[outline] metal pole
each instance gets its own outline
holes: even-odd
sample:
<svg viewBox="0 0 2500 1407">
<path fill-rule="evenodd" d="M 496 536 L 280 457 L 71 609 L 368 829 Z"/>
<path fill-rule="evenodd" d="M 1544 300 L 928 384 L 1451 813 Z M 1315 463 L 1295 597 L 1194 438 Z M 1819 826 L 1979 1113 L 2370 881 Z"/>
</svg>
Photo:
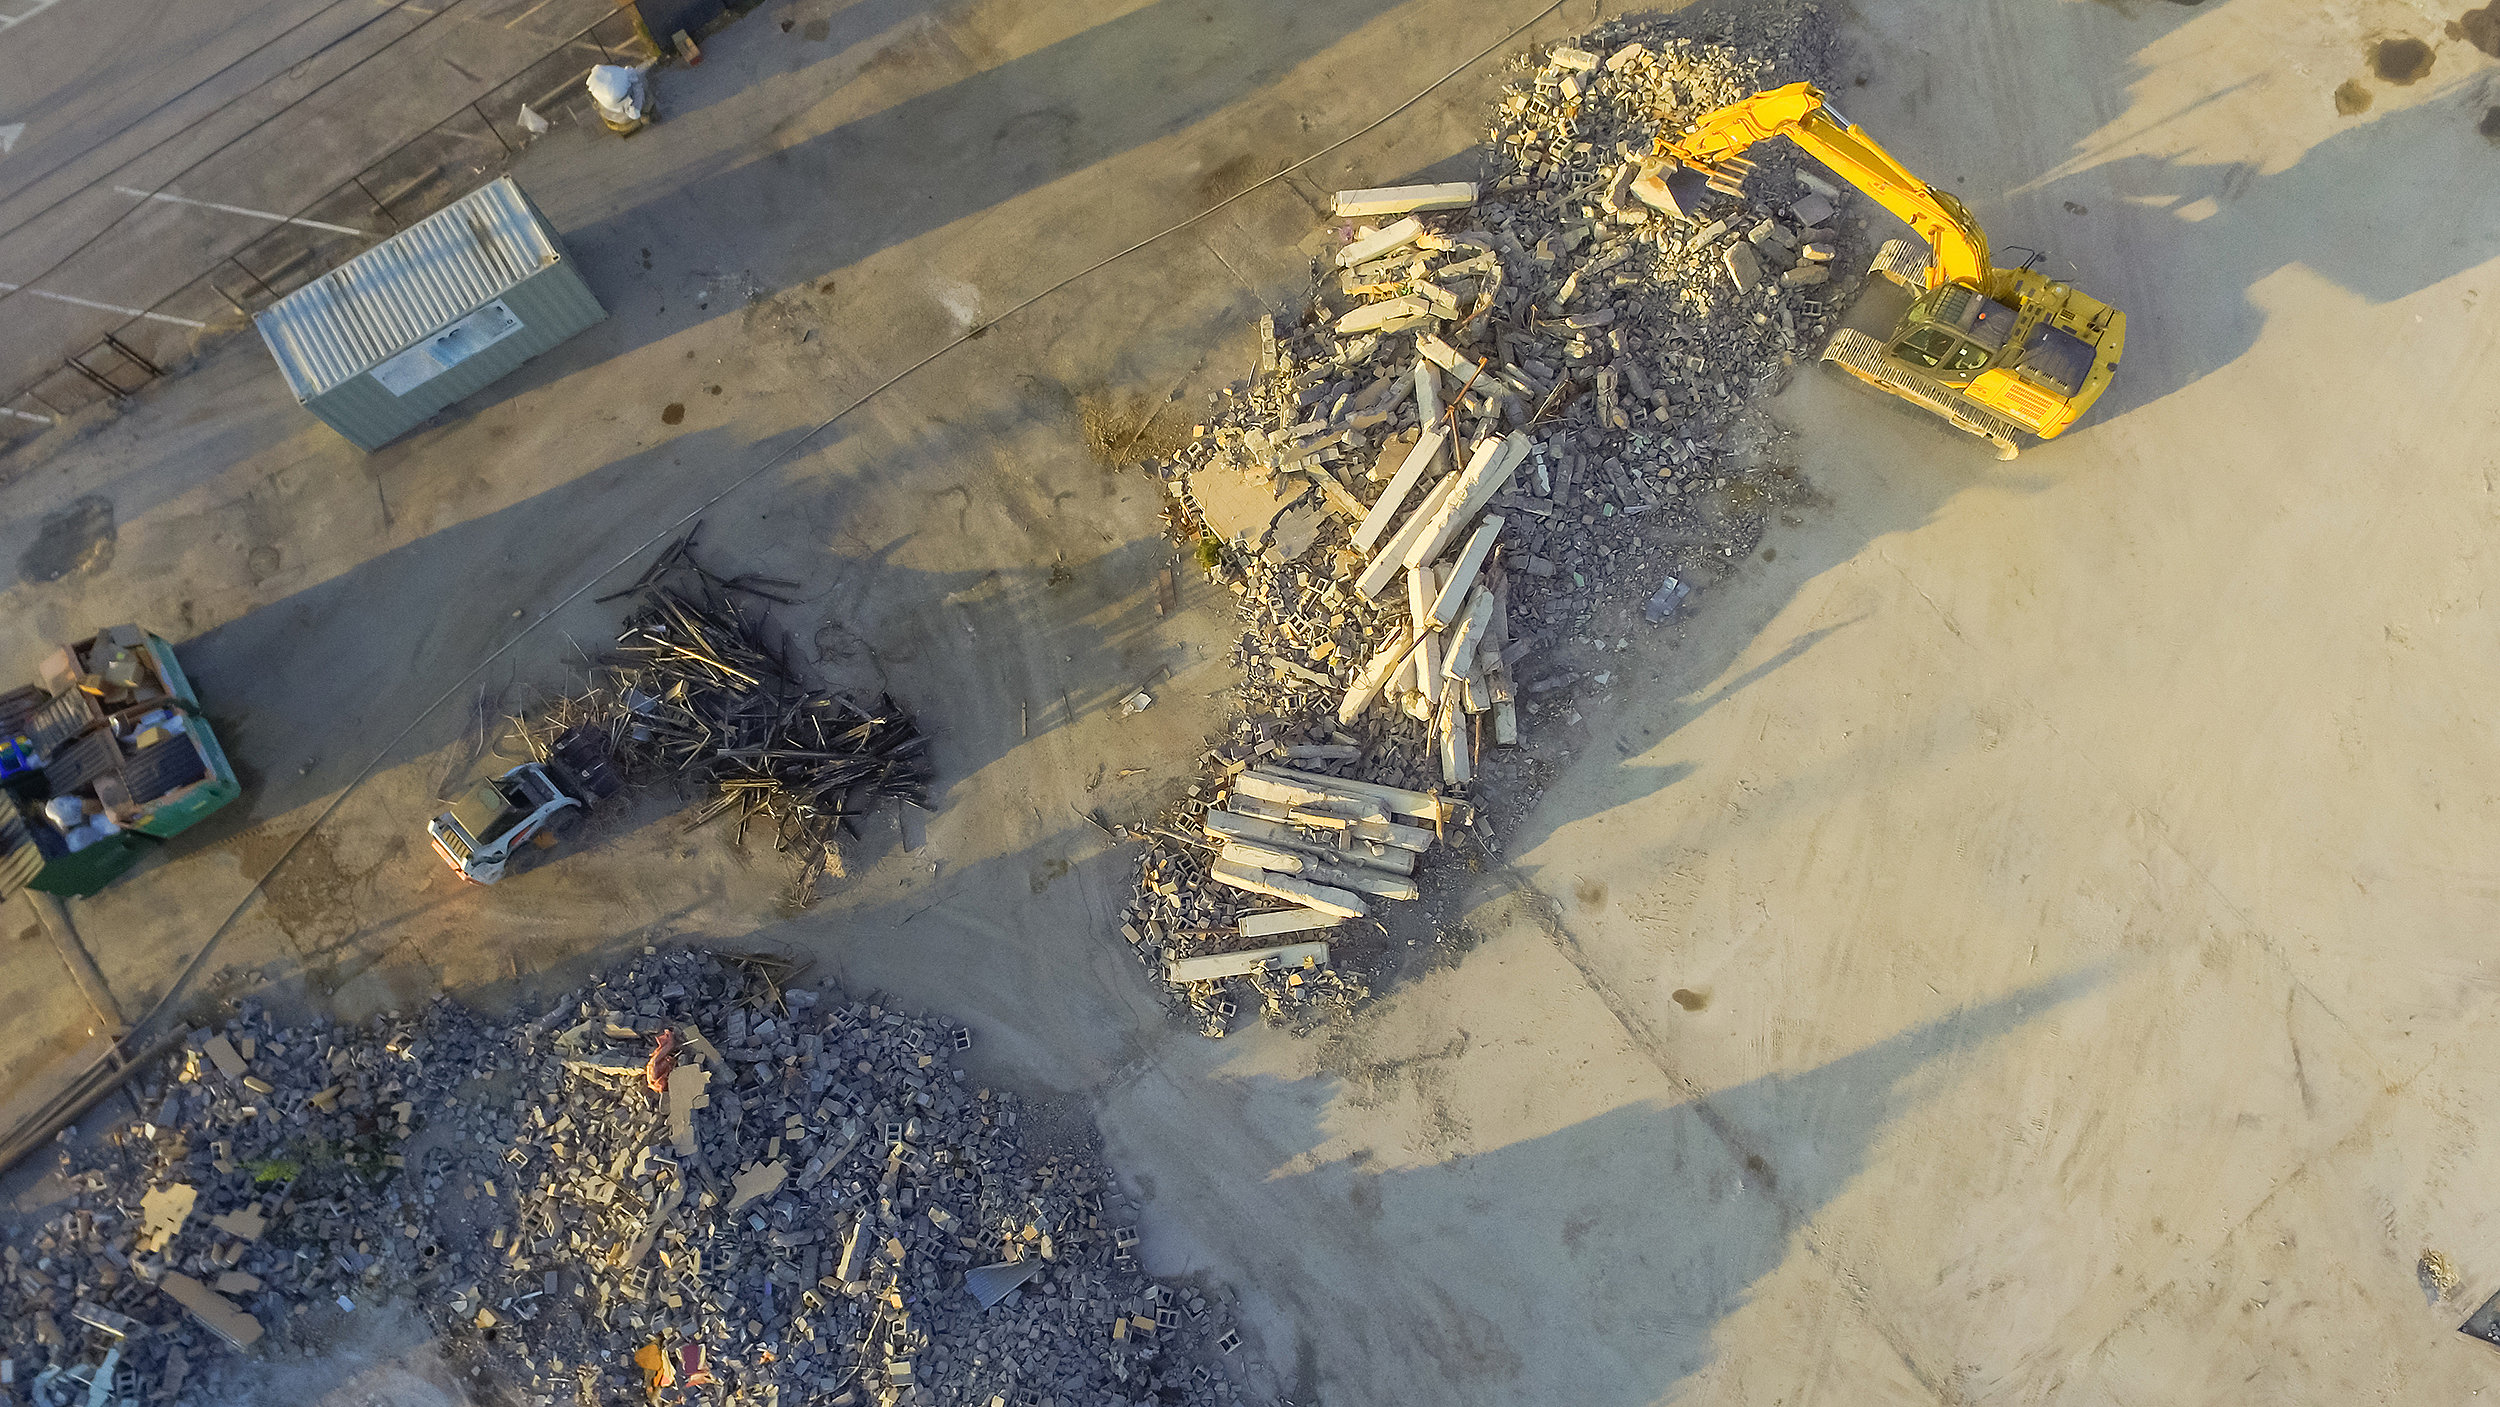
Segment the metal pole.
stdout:
<svg viewBox="0 0 2500 1407">
<path fill-rule="evenodd" d="M 109 333 L 105 335 L 104 341 L 125 357 L 136 364 L 148 373 L 151 378 L 162 378 L 163 372 L 157 366 L 120 341 L 116 335 Z"/>
<path fill-rule="evenodd" d="M 74 356 L 67 359 L 66 365 L 79 373 L 106 392 L 111 399 L 117 401 L 127 399 L 127 393 L 105 377 L 85 365 L 79 357 Z"/>
</svg>

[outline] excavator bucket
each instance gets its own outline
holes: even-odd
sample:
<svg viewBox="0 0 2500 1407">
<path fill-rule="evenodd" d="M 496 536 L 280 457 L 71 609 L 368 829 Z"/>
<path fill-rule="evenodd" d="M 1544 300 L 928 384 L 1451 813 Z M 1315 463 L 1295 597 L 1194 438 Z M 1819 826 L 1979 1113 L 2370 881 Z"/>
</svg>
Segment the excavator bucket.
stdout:
<svg viewBox="0 0 2500 1407">
<path fill-rule="evenodd" d="M 1686 167 L 1671 158 L 1661 156 L 1645 161 L 1629 188 L 1634 196 L 1653 208 L 1687 219 L 1694 219 L 1714 187 L 1714 179 L 1704 172 Z"/>
</svg>

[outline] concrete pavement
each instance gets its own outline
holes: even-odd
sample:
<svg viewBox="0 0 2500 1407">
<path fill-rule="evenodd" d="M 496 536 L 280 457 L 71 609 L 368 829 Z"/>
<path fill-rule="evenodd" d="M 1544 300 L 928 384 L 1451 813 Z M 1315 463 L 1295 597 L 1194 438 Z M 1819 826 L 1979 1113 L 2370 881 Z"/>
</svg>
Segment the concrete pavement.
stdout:
<svg viewBox="0 0 2500 1407">
<path fill-rule="evenodd" d="M 934 730 L 944 797 L 920 849 L 873 845 L 825 904 L 787 913 L 777 861 L 679 832 L 658 798 L 523 882 L 464 891 L 424 853 L 418 822 L 465 764 L 476 689 L 518 708 L 613 618 L 568 593 L 890 375 L 1053 282 L 1367 120 L 1485 43 L 1499 17 L 1455 4 L 1281 7 L 1252 24 L 1177 6 L 797 4 L 759 9 L 662 93 L 672 118 L 631 143 L 554 139 L 520 169 L 619 316 L 397 447 L 359 458 L 292 407 L 252 348 L 218 358 L 5 487 L 7 561 L 84 496 L 112 502 L 110 565 L 5 591 L 20 669 L 48 637 L 134 616 L 176 632 L 254 785 L 233 820 L 77 911 L 125 1007 L 142 1005 L 256 876 L 381 752 L 227 940 L 225 987 L 367 1011 L 445 989 L 486 1002 L 548 993 L 608 944 L 685 937 L 792 947 L 851 984 L 960 1016 L 982 1033 L 974 1067 L 1092 1118 L 1148 1211 L 1149 1259 L 1241 1288 L 1261 1354 L 1305 1402 L 2017 1402 L 2465 1400 L 2495 1364 L 2453 1327 L 2500 1283 L 2490 1100 L 2493 784 L 2483 742 L 2496 662 L 2477 610 L 2489 485 L 2493 150 L 2476 131 L 2495 66 L 2400 6 L 2297 17 L 2255 0 L 2184 7 L 1916 3 L 1848 21 L 1848 113 L 1980 214 L 2001 248 L 2031 243 L 2132 319 L 2120 388 L 2086 426 L 2003 467 L 1918 414 L 1809 373 L 1772 406 L 1820 499 L 1675 632 L 1609 622 L 1611 693 L 1589 690 L 1501 871 L 1440 877 L 1450 901 L 1392 936 L 1416 955 L 1375 1008 L 1320 1037 L 1202 1040 L 1165 1022 L 1111 927 L 1129 865 L 1071 806 L 1136 815 L 1182 784 L 1224 698 L 1225 605 L 1185 572 L 1182 613 L 1154 618 L 1155 489 L 1085 448 L 1086 407 L 1169 404 L 1175 423 L 1249 364 L 1248 320 L 1300 290 L 1322 191 L 1454 169 L 1495 75 L 1471 74 L 1371 137 L 967 341 L 703 513 L 721 559 L 808 583 L 799 632 L 833 669 L 890 684 Z M 2439 43 L 2433 73 L 2408 87 L 2367 78 L 2365 44 L 2401 30 Z M 1120 721 L 1101 706 L 1159 664 L 1174 671 L 1154 710 Z M 2454 1300 L 2426 1302 L 2414 1265 L 2435 1248 L 2465 1275 Z M 2377 101 L 2340 118 L 2331 90 L 2359 74 Z M 462 675 L 526 625 L 531 636 L 479 679 Z"/>
</svg>

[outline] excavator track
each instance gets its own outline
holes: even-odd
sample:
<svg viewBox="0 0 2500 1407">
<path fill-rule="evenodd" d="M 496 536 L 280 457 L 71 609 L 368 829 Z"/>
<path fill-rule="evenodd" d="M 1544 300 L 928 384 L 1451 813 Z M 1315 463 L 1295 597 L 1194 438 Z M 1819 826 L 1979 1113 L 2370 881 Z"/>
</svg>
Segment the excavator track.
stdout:
<svg viewBox="0 0 2500 1407">
<path fill-rule="evenodd" d="M 1821 360 L 1835 364 L 1870 385 L 1924 407 L 1964 431 L 1988 440 L 1996 447 L 2000 461 L 2017 457 L 2019 425 L 2001 414 L 1976 403 L 1940 383 L 1892 363 L 1882 355 L 1882 343 L 1857 329 L 1843 328 L 1836 332 L 1821 354 Z"/>
</svg>

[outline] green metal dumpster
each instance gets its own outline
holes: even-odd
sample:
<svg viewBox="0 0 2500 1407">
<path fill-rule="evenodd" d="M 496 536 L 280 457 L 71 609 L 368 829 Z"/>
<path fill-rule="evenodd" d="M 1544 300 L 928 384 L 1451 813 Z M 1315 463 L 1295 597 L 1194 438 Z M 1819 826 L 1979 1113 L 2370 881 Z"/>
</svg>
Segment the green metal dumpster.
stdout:
<svg viewBox="0 0 2500 1407">
<path fill-rule="evenodd" d="M 45 864 L 26 887 L 66 897 L 90 897 L 136 865 L 159 841 L 129 829 L 70 853 L 47 824 L 38 821 L 29 828 L 39 850 L 44 854 Z"/>
</svg>

